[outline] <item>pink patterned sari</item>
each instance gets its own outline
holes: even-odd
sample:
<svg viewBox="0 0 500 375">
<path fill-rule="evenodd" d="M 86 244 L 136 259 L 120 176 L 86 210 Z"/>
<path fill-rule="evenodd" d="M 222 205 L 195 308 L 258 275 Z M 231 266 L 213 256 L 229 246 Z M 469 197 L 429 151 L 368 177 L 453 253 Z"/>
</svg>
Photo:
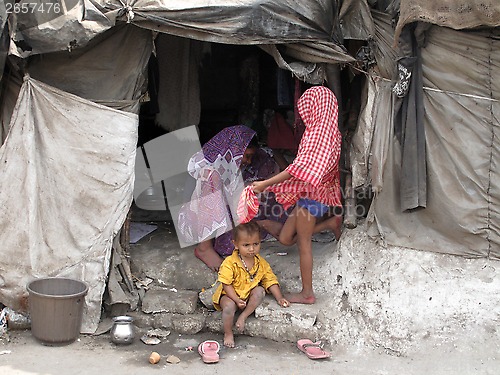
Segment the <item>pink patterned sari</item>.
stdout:
<svg viewBox="0 0 500 375">
<path fill-rule="evenodd" d="M 240 169 L 243 156 L 251 140 L 257 134 L 253 130 L 243 125 L 238 125 L 223 129 L 205 144 L 200 152 L 196 153 L 190 160 L 188 167 L 188 172 L 196 181 L 196 185 L 190 201 L 182 205 L 178 218 L 178 237 L 186 245 L 196 244 L 205 240 L 219 236 L 234 228 L 233 213 L 236 209 L 233 203 L 244 187 L 243 180 Z"/>
</svg>

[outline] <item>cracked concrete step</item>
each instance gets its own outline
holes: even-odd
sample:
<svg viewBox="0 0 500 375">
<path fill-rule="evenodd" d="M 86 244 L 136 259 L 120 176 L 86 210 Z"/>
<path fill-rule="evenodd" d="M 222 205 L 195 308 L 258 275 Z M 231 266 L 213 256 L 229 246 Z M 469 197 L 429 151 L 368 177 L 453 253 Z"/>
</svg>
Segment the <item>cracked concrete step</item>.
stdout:
<svg viewBox="0 0 500 375">
<path fill-rule="evenodd" d="M 223 333 L 220 312 L 211 312 L 199 304 L 199 292 L 203 289 L 208 289 L 216 280 L 217 275 L 206 267 L 201 261 L 194 256 L 193 247 L 180 248 L 173 229 L 167 226 L 158 229 L 150 235 L 131 247 L 130 256 L 133 272 L 138 278 L 147 277 L 153 280 L 142 300 L 142 311 L 130 313 L 138 326 L 169 329 L 186 334 L 194 334 L 204 329 L 214 332 Z M 305 336 L 311 339 L 324 339 L 321 329 L 325 330 L 322 317 L 332 307 L 325 304 L 320 295 L 315 305 L 303 305 L 295 304 L 285 309 L 279 306 L 271 296 L 267 296 L 263 303 L 247 321 L 245 334 L 281 341 L 294 341 Z M 296 291 L 301 289 L 298 251 L 296 246 L 286 247 L 276 242 L 264 242 L 260 254 L 269 262 L 278 278 L 284 293 Z M 314 243 L 315 267 L 330 260 L 335 243 Z"/>
<path fill-rule="evenodd" d="M 223 333 L 221 314 L 219 311 L 210 311 L 198 303 L 198 295 L 195 291 L 183 290 L 154 289 L 147 292 L 143 300 L 142 311 L 129 313 L 135 318 L 136 325 L 143 328 L 158 328 L 177 331 L 182 334 L 195 334 L 205 329 L 212 332 Z M 278 305 L 272 296 L 267 295 L 261 305 L 256 309 L 255 314 L 248 319 L 244 333 L 248 335 L 266 338 L 278 341 L 295 341 L 303 336 L 313 339 L 324 339 L 321 335 L 321 323 L 319 318 L 327 306 L 318 297 L 318 302 L 313 305 L 292 304 L 289 308 L 283 308 Z"/>
<path fill-rule="evenodd" d="M 145 276 L 155 280 L 155 285 L 163 287 L 199 291 L 210 286 L 216 281 L 217 275 L 202 262 L 194 256 L 194 247 L 180 248 L 175 232 L 171 227 L 160 227 L 148 236 L 137 243 L 131 245 L 130 253 L 131 265 L 133 274 L 140 279 Z M 262 242 L 261 254 L 270 264 L 278 278 L 284 291 L 294 291 L 301 289 L 298 250 L 296 246 L 284 246 L 277 242 Z M 315 265 L 319 265 L 329 260 L 336 246 L 335 242 L 322 243 L 314 242 L 313 249 L 315 260 Z"/>
</svg>

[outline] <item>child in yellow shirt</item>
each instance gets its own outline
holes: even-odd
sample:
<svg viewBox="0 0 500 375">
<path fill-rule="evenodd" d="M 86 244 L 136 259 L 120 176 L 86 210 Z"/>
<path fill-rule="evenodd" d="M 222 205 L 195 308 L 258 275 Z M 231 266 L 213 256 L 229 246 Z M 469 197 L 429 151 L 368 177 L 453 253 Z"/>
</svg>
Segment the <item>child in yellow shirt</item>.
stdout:
<svg viewBox="0 0 500 375">
<path fill-rule="evenodd" d="M 259 255 L 261 246 L 260 227 L 255 221 L 236 226 L 233 231 L 233 243 L 235 247 L 233 254 L 224 259 L 219 269 L 218 276 L 219 285 L 212 298 L 215 308 L 222 311 L 222 317 L 224 332 L 224 346 L 234 348 L 233 324 L 236 311 L 241 310 L 239 317 L 234 325 L 239 333 L 243 332 L 246 320 L 263 301 L 266 291 L 272 294 L 280 306 L 287 307 L 291 304 L 283 296 L 280 289 L 278 280 L 267 261 Z"/>
</svg>

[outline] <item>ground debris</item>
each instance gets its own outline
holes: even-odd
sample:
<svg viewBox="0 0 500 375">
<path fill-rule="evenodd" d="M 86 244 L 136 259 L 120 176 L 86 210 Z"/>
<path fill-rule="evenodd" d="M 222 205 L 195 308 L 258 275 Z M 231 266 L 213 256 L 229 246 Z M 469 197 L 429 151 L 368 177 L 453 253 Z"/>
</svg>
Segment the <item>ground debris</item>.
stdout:
<svg viewBox="0 0 500 375">
<path fill-rule="evenodd" d="M 176 364 L 180 363 L 181 360 L 177 357 L 173 355 L 169 355 L 166 359 L 166 361 L 167 363 Z"/>
</svg>

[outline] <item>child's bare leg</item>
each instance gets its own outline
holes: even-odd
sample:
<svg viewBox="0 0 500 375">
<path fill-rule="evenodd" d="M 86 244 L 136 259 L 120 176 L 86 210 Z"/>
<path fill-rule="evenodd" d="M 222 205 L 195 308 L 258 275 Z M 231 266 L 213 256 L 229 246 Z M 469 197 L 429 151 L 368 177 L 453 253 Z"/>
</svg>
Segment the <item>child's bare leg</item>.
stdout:
<svg viewBox="0 0 500 375">
<path fill-rule="evenodd" d="M 237 328 L 238 332 L 242 333 L 244 329 L 246 320 L 255 310 L 263 301 L 265 295 L 265 291 L 263 287 L 257 285 L 251 292 L 245 308 L 240 314 L 235 324 L 236 329 Z"/>
<path fill-rule="evenodd" d="M 291 302 L 296 303 L 311 304 L 315 303 L 315 298 L 313 290 L 312 279 L 313 264 L 312 245 L 311 239 L 316 223 L 316 219 L 307 209 L 298 207 L 296 216 L 297 244 L 299 250 L 300 264 L 300 268 L 302 283 L 302 291 L 299 293 L 289 295 L 285 297 Z"/>
<path fill-rule="evenodd" d="M 237 306 L 235 302 L 231 299 L 225 295 L 223 295 L 220 300 L 220 305 L 222 309 L 222 318 L 224 333 L 224 346 L 231 348 L 234 347 L 233 325 L 235 313 L 237 310 Z"/>
<path fill-rule="evenodd" d="M 215 250 L 213 246 L 212 240 L 206 240 L 198 244 L 194 251 L 196 257 L 204 262 L 212 271 L 216 272 L 222 263 L 222 259 L 219 255 Z"/>
</svg>

